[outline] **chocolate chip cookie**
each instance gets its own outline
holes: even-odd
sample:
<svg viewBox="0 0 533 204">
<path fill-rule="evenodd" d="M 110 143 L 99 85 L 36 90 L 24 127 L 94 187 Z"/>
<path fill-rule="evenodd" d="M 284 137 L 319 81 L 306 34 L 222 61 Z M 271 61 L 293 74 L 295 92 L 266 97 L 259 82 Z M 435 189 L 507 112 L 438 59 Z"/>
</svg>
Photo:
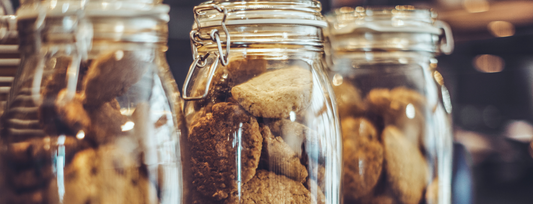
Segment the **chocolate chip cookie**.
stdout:
<svg viewBox="0 0 533 204">
<path fill-rule="evenodd" d="M 208 113 L 190 128 L 190 133 L 188 139 L 190 143 L 193 179 L 193 183 L 197 190 L 206 196 L 212 197 L 216 200 L 220 200 L 228 198 L 231 194 L 237 191 L 239 185 L 247 182 L 254 176 L 259 163 L 262 147 L 263 140 L 257 120 L 251 116 L 237 104 L 227 103 L 218 103 L 212 106 L 212 113 Z"/>
<path fill-rule="evenodd" d="M 316 199 L 312 195 L 305 187 L 302 183 L 290 179 L 282 175 L 278 175 L 272 172 L 264 170 L 258 170 L 255 176 L 249 181 L 242 186 L 240 197 L 236 196 L 233 196 L 225 202 L 226 204 L 249 203 L 279 203 L 283 204 L 294 203 L 316 203 Z"/>
</svg>

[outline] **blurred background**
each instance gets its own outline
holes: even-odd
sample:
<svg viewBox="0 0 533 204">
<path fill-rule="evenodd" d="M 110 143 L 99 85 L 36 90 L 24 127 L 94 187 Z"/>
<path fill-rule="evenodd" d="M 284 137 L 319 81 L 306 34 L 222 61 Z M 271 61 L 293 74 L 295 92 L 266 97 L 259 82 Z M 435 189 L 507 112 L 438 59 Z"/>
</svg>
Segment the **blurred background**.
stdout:
<svg viewBox="0 0 533 204">
<path fill-rule="evenodd" d="M 529 144 L 533 134 L 533 60 L 533 1 L 501 0 L 321 0 L 324 12 L 344 6 L 385 5 L 413 5 L 424 8 L 434 8 L 439 14 L 439 18 L 451 24 L 457 47 L 452 55 L 439 57 L 439 69 L 452 96 L 456 140 L 466 147 L 467 154 L 455 158 L 464 158 L 464 165 L 472 169 L 471 174 L 467 172 L 456 178 L 456 195 L 465 194 L 453 203 L 463 203 L 492 204 L 510 204 L 533 203 L 533 153 Z M 165 0 L 172 8 L 170 12 L 171 20 L 169 26 L 170 32 L 169 47 L 167 58 L 177 81 L 181 87 L 192 59 L 188 34 L 193 21 L 192 8 L 202 0 Z M 473 192 L 468 191 L 469 175 L 473 175 Z"/>
<path fill-rule="evenodd" d="M 472 172 L 465 172 L 453 181 L 457 184 L 456 195 L 465 194 L 453 203 L 463 203 L 492 204 L 511 204 L 533 203 L 533 152 L 530 145 L 533 134 L 533 51 L 533 0 L 371 0 L 321 0 L 324 12 L 344 6 L 387 5 L 413 5 L 424 8 L 434 8 L 439 14 L 440 19 L 450 24 L 456 41 L 455 50 L 452 55 L 439 57 L 439 70 L 444 77 L 446 85 L 450 91 L 453 107 L 456 140 L 466 148 L 466 153 L 458 156 L 456 161 L 463 161 L 462 167 L 470 167 Z M 167 58 L 177 82 L 180 88 L 184 80 L 192 60 L 190 48 L 189 34 L 193 20 L 192 8 L 204 0 L 163 0 L 171 6 L 169 29 L 169 47 Z M 468 191 L 470 177 L 473 181 L 473 192 Z M 12 0 L 16 8 L 19 0 Z"/>
</svg>

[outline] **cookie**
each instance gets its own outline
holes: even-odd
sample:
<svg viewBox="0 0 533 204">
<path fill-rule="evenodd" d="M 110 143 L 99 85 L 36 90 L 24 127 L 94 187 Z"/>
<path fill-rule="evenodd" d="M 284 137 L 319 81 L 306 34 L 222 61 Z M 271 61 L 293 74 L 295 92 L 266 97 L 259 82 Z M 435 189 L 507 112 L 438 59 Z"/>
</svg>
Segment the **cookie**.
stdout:
<svg viewBox="0 0 533 204">
<path fill-rule="evenodd" d="M 439 179 L 437 178 L 436 177 L 428 187 L 427 186 L 425 197 L 427 203 L 430 204 L 437 204 L 439 201 Z"/>
<path fill-rule="evenodd" d="M 224 199 L 237 190 L 239 183 L 245 183 L 250 180 L 254 176 L 259 163 L 262 147 L 263 140 L 257 120 L 251 116 L 237 104 L 225 103 L 218 103 L 212 106 L 213 113 L 208 113 L 197 122 L 194 126 L 190 128 L 189 140 L 191 152 L 191 156 L 193 179 L 193 183 L 197 190 L 206 196 L 212 197 L 216 200 L 220 200 Z M 239 164 L 240 169 L 237 169 Z"/>
<path fill-rule="evenodd" d="M 99 56 L 91 64 L 83 81 L 83 101 L 85 105 L 96 106 L 100 105 L 126 93 L 131 86 L 139 81 L 148 70 L 155 69 L 153 62 L 155 56 L 148 51 L 138 50 L 134 51 L 122 50 L 118 50 L 112 52 L 106 53 Z"/>
<path fill-rule="evenodd" d="M 298 67 L 291 67 L 269 71 L 251 79 L 248 81 L 232 88 L 232 96 L 238 101 L 241 106 L 255 117 L 274 118 L 288 118 L 291 112 L 299 112 L 308 107 L 311 101 L 313 82 L 310 70 L 303 69 Z"/>
<path fill-rule="evenodd" d="M 383 160 L 383 148 L 377 137 L 377 130 L 369 121 L 363 118 L 344 117 L 341 123 L 343 138 L 343 146 L 344 178 L 344 196 L 346 201 L 352 201 L 370 193 L 377 183 L 382 172 Z"/>
<path fill-rule="evenodd" d="M 12 204 L 41 204 L 45 203 L 45 193 L 42 191 L 35 191 L 19 193 L 11 191 L 7 190 L 9 191 L 6 191 L 2 192 L 2 197 L 0 197 L 0 201 L 1 203 Z"/>
<path fill-rule="evenodd" d="M 402 133 L 398 128 L 389 125 L 383 130 L 382 137 L 385 155 L 384 153 L 385 172 L 387 175 L 387 181 L 395 197 L 402 203 L 418 203 L 422 197 L 425 188 L 427 183 L 428 173 L 428 165 L 425 159 L 417 147 L 410 142 Z"/>
<path fill-rule="evenodd" d="M 287 176 L 287 177 L 299 182 L 305 182 L 308 175 L 307 169 L 301 164 L 298 156 L 285 142 L 281 137 L 274 137 L 271 132 L 269 126 L 263 126 L 262 130 L 262 134 L 264 139 L 262 153 L 261 157 L 261 161 L 266 164 L 270 170 L 276 173 Z"/>
<path fill-rule="evenodd" d="M 320 189 L 324 192 L 325 190 L 325 181 L 326 183 L 325 177 L 326 171 L 324 166 L 315 162 L 316 161 L 311 160 L 307 163 L 309 163 L 309 179 L 314 180 L 317 184 Z"/>
<path fill-rule="evenodd" d="M 247 203 L 278 203 L 282 204 L 297 203 L 316 203 L 315 199 L 302 183 L 293 180 L 282 175 L 278 175 L 272 172 L 264 170 L 258 170 L 255 176 L 249 181 L 244 184 L 241 189 L 241 196 L 233 196 L 225 202 L 226 204 Z"/>
<path fill-rule="evenodd" d="M 342 135 L 343 139 L 351 139 L 357 141 L 364 139 L 370 141 L 378 141 L 377 133 L 378 135 L 377 130 L 373 124 L 368 120 L 364 118 L 343 117 L 341 120 Z"/>
<path fill-rule="evenodd" d="M 97 182 L 97 177 L 100 172 L 98 171 L 97 156 L 97 151 L 91 148 L 78 152 L 74 157 L 71 164 L 65 166 L 64 170 L 63 185 L 65 193 L 61 199 L 63 203 L 80 204 L 88 204 L 97 203 L 98 199 L 98 190 L 99 186 Z M 51 203 L 60 203 L 58 182 L 55 177 L 49 184 L 48 191 Z"/>
<path fill-rule="evenodd" d="M 306 185 L 305 185 L 306 187 L 314 197 L 317 200 L 317 204 L 325 204 L 326 202 L 326 198 L 321 187 L 318 185 L 314 179 L 307 179 Z"/>
<path fill-rule="evenodd" d="M 302 153 L 303 143 L 305 142 L 306 138 L 316 134 L 312 134 L 310 129 L 305 126 L 305 125 L 285 119 L 277 120 L 269 123 L 268 124 L 273 134 L 281 136 L 284 140 L 291 148 L 294 152 L 295 151 L 300 157 Z"/>
<path fill-rule="evenodd" d="M 7 168 L 5 173 L 10 176 L 5 179 L 9 182 L 9 187 L 14 190 L 21 191 L 36 190 L 43 187 L 51 180 L 54 175 L 51 165 L 44 165 L 42 166 L 38 166 L 33 168 L 18 170 Z"/>
<path fill-rule="evenodd" d="M 376 196 L 372 195 L 370 196 L 366 196 L 363 198 L 354 203 L 369 204 L 397 204 L 398 202 L 392 197 L 388 195 L 378 195 Z"/>
<path fill-rule="evenodd" d="M 350 139 L 346 139 L 343 143 L 344 180 L 343 185 L 345 191 L 344 196 L 344 201 L 353 201 L 371 192 L 377 184 L 382 171 L 383 161 L 383 146 L 377 141 L 365 141 L 366 139 L 356 142 Z"/>
<path fill-rule="evenodd" d="M 6 146 L 6 150 L 2 156 L 5 163 L 12 168 L 30 168 L 37 164 L 51 162 L 53 158 L 51 155 L 57 150 L 57 138 L 44 137 L 46 138 L 33 138 L 24 142 L 12 143 Z M 84 149 L 87 148 L 88 144 L 82 140 L 71 137 L 63 137 L 63 142 L 65 157 L 65 162 L 68 164 L 75 153 Z"/>
<path fill-rule="evenodd" d="M 111 141 L 118 136 L 123 134 L 122 127 L 128 120 L 126 116 L 122 115 L 120 111 L 120 107 L 117 100 L 115 98 L 109 102 L 107 102 L 97 107 L 87 107 L 87 112 L 89 113 L 89 117 L 91 121 L 91 125 L 88 129 L 87 138 L 93 140 L 97 144 L 102 144 Z"/>
<path fill-rule="evenodd" d="M 414 144 L 418 146 L 422 145 L 423 143 L 425 127 L 425 117 L 423 111 L 425 108 L 427 103 L 425 97 L 413 90 L 403 87 L 398 87 L 389 91 L 388 89 L 374 89 L 368 94 L 367 99 L 368 104 L 371 110 L 383 116 L 386 125 L 394 125 L 399 128 L 408 139 Z"/>
<path fill-rule="evenodd" d="M 219 65 L 214 75 L 206 98 L 195 102 L 196 110 L 197 110 L 209 103 L 225 102 L 231 95 L 231 88 L 248 80 L 266 71 L 267 61 L 263 59 L 239 58 L 230 58 L 227 66 Z M 207 79 L 206 77 L 194 91 L 194 96 L 201 96 L 205 91 L 205 87 L 207 83 Z"/>
<path fill-rule="evenodd" d="M 134 204 L 154 204 L 159 203 L 157 196 L 157 190 L 154 184 L 149 178 L 147 167 L 142 162 L 142 155 L 135 146 L 137 141 L 127 138 L 122 138 L 114 144 L 100 146 L 97 153 L 97 167 L 98 175 L 96 181 L 98 184 L 98 203 Z M 130 143 L 129 146 L 125 144 Z"/>
<path fill-rule="evenodd" d="M 364 104 L 365 104 L 361 96 L 361 92 L 354 86 L 345 80 L 344 82 L 339 85 L 333 84 L 333 90 L 335 94 L 339 114 L 341 118 L 345 116 L 354 115 L 358 115 L 362 114 L 365 110 Z"/>
<path fill-rule="evenodd" d="M 70 70 L 68 70 L 72 62 L 72 57 L 68 56 L 60 56 L 50 60 L 47 66 L 53 68 L 53 73 L 45 78 L 44 77 L 43 83 L 43 87 L 41 93 L 44 99 L 49 98 L 54 100 L 59 92 L 67 87 L 68 74 Z M 80 65 L 78 72 L 78 78 L 73 79 L 77 85 L 75 90 L 81 90 L 81 82 L 84 75 L 82 69 L 84 68 Z"/>
</svg>

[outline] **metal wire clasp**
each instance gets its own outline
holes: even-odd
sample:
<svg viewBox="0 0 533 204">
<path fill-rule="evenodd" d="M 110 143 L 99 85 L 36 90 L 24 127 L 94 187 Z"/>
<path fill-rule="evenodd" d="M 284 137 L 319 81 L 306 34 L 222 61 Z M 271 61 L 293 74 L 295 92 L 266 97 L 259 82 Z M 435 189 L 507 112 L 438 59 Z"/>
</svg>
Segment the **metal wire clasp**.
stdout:
<svg viewBox="0 0 533 204">
<path fill-rule="evenodd" d="M 435 24 L 439 29 L 443 30 L 443 34 L 442 38 L 440 42 L 440 48 L 441 52 L 447 55 L 451 54 L 453 52 L 454 48 L 454 41 L 451 29 L 449 25 L 443 21 L 437 20 L 435 23 Z"/>
<path fill-rule="evenodd" d="M 226 20 L 229 13 L 227 8 L 224 8 L 217 5 L 213 5 L 214 9 L 223 14 L 223 18 L 221 24 L 221 26 L 225 34 L 226 40 L 225 42 L 226 46 L 226 52 L 223 51 L 221 38 L 218 29 L 214 29 L 210 31 L 210 39 L 202 39 L 200 35 L 201 25 L 198 16 L 202 10 L 201 8 L 195 8 L 194 13 L 196 28 L 190 32 L 191 46 L 194 60 L 189 69 L 183 88 L 183 98 L 186 100 L 198 100 L 206 98 L 209 90 L 212 79 L 220 61 L 223 66 L 227 66 L 228 62 L 228 57 L 230 53 L 231 41 L 230 35 L 226 25 Z M 190 84 L 194 74 L 197 69 L 204 68 L 207 63 L 207 58 L 212 54 L 214 54 L 216 58 L 210 68 L 204 92 L 199 96 L 191 96 L 188 90 L 192 85 Z M 205 45 L 204 40 L 210 40 L 217 44 L 217 51 L 208 53 L 204 55 L 200 55 L 197 48 Z"/>
</svg>

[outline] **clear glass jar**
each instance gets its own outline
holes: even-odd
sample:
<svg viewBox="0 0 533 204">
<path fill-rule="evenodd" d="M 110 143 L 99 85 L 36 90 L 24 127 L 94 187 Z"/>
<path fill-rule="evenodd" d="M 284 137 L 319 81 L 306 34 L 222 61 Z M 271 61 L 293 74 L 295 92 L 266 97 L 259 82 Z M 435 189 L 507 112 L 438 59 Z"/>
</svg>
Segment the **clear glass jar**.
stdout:
<svg viewBox="0 0 533 204">
<path fill-rule="evenodd" d="M 340 203 L 341 159 L 340 128 L 332 95 L 332 89 L 325 74 L 322 28 L 327 25 L 320 13 L 321 7 L 319 1 L 264 1 L 206 2 L 194 8 L 196 22 L 191 33 L 195 61 L 191 66 L 183 91 L 186 100 L 184 109 L 188 130 L 188 137 L 182 137 L 182 159 L 184 163 L 184 189 L 188 190 L 184 203 Z"/>
<path fill-rule="evenodd" d="M 398 6 L 394 8 L 362 8 L 342 8 L 327 16 L 330 24 L 329 36 L 332 44 L 333 64 L 328 74 L 334 89 L 339 110 L 343 137 L 344 203 L 428 203 L 450 204 L 452 161 L 452 126 L 450 117 L 451 109 L 448 93 L 442 82 L 442 77 L 436 70 L 436 55 L 443 52 L 448 54 L 453 48 L 453 41 L 449 28 L 442 22 L 436 20 L 436 15 L 432 10 L 416 9 L 411 6 Z"/>
<path fill-rule="evenodd" d="M 17 12 L 22 62 L 15 79 L 6 111 L 2 119 L 1 152 L 0 203 L 13 204 L 44 203 L 57 204 L 62 203 L 77 204 L 100 203 L 128 204 L 137 203 L 177 203 L 180 197 L 178 140 L 180 136 L 181 108 L 178 91 L 165 59 L 168 14 L 169 6 L 159 5 L 138 10 L 129 8 L 125 10 L 116 6 L 101 10 L 102 1 L 87 5 L 85 1 L 25 1 Z"/>
</svg>

